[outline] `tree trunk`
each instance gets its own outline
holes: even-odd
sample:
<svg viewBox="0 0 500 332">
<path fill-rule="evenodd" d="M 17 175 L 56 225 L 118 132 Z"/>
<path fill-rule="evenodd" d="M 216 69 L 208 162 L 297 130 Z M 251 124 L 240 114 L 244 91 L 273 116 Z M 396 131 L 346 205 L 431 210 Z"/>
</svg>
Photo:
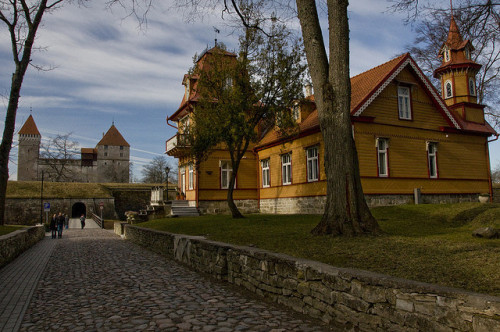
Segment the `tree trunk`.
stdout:
<svg viewBox="0 0 500 332">
<path fill-rule="evenodd" d="M 238 170 L 239 166 L 239 161 L 238 161 L 234 163 L 231 163 L 235 165 L 232 165 L 233 170 L 231 176 L 228 189 L 227 198 L 227 203 L 232 215 L 232 218 L 235 219 L 244 218 L 244 217 L 239 210 L 236 205 L 233 198 L 234 187 Z"/>
<path fill-rule="evenodd" d="M 4 225 L 5 221 L 4 218 L 6 195 L 9 173 L 8 166 L 10 153 L 12 145 L 15 126 L 15 122 L 18 105 L 23 78 L 26 69 L 22 67 L 22 63 L 16 66 L 16 71 L 12 77 L 12 82 L 8 106 L 7 109 L 3 134 L 0 146 L 0 207 L 2 207 L 2 211 L 0 214 L 0 225 Z"/>
<path fill-rule="evenodd" d="M 36 33 L 46 9 L 47 0 L 41 0 L 36 10 L 31 10 L 30 13 L 35 13 L 33 21 L 29 17 L 30 23 L 26 23 L 29 28 L 28 33 L 24 42 L 24 48 L 21 59 L 19 59 L 17 46 L 20 36 L 15 34 L 20 34 L 18 23 L 9 25 L 9 31 L 11 38 L 11 43 L 16 69 L 12 77 L 12 81 L 3 134 L 0 146 L 0 207 L 2 208 L 0 214 L 0 225 L 4 225 L 5 222 L 4 217 L 6 196 L 6 192 L 9 174 L 8 169 L 9 157 L 12 145 L 15 126 L 15 122 L 23 79 L 29 64 Z M 17 6 L 17 3 L 12 4 Z M 18 18 L 23 16 L 21 14 Z"/>
<path fill-rule="evenodd" d="M 320 126 L 324 142 L 324 161 L 327 180 L 327 195 L 324 213 L 320 222 L 311 232 L 317 235 L 326 234 L 351 236 L 361 234 L 375 234 L 380 232 L 379 226 L 369 210 L 362 191 L 357 154 L 353 137 L 350 116 L 350 106 L 351 92 L 349 72 L 349 32 L 347 12 L 348 0 L 328 0 L 329 44 L 329 59 L 327 56 L 319 23 L 315 1 L 303 0 L 296 0 L 299 19 L 301 25 L 307 59 L 315 92 L 315 97 Z"/>
</svg>

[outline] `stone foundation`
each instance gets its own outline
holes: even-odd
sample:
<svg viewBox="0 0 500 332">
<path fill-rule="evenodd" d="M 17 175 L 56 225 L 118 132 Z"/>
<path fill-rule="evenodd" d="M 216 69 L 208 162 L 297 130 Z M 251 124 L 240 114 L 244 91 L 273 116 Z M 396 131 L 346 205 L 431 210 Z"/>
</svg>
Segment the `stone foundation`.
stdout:
<svg viewBox="0 0 500 332">
<path fill-rule="evenodd" d="M 323 214 L 326 196 L 312 196 L 310 197 L 282 198 L 266 199 L 260 199 L 260 212 L 266 214 Z M 450 194 L 428 195 L 423 194 L 420 201 L 424 204 L 456 203 L 461 202 L 478 202 L 478 194 Z M 407 204 L 414 204 L 414 195 L 365 195 L 368 206 L 372 207 L 379 206 L 385 206 Z"/>
<path fill-rule="evenodd" d="M 34 226 L 12 232 L 5 235 L 0 236 L 0 267 L 4 266 L 18 256 L 23 252 L 28 249 L 39 241 L 44 238 L 45 234 L 45 226 Z"/>
<path fill-rule="evenodd" d="M 231 245 L 207 240 L 201 237 L 172 234 L 129 225 L 125 225 L 125 238 L 158 253 L 185 264 L 198 271 L 206 273 L 216 278 L 245 288 L 254 293 L 297 311 L 322 320 L 342 330 L 361 331 L 500 331 L 500 298 L 471 292 L 397 278 L 361 270 L 338 268 L 325 264 L 304 259 L 300 259 L 255 248 Z"/>
<path fill-rule="evenodd" d="M 229 214 L 230 212 L 227 201 L 199 201 L 199 209 L 202 214 Z M 240 211 L 240 212 L 244 214 L 253 213 L 259 213 L 258 204 L 258 200 L 233 200 Z M 189 204 L 191 205 L 191 200 Z"/>
</svg>

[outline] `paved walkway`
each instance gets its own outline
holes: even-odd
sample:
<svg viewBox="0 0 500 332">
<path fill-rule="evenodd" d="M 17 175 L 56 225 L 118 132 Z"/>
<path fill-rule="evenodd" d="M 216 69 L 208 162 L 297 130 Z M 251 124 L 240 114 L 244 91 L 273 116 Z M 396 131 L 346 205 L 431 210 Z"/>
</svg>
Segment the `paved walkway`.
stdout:
<svg viewBox="0 0 500 332">
<path fill-rule="evenodd" d="M 263 301 L 247 293 L 242 293 L 229 285 L 208 279 L 174 262 L 126 241 L 104 229 L 66 229 L 61 240 L 47 237 L 8 265 L 0 270 L 0 302 L 0 331 L 227 331 L 328 331 L 328 327 L 319 322 Z"/>
</svg>

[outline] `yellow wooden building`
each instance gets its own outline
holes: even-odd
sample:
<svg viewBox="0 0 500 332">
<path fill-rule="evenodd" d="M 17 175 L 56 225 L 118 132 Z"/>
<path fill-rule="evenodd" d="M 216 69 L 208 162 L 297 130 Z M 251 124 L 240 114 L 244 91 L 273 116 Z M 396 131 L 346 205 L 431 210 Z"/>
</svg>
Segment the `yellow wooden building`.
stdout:
<svg viewBox="0 0 500 332">
<path fill-rule="evenodd" d="M 491 193 L 491 183 L 488 140 L 492 135 L 498 136 L 484 118 L 483 106 L 477 103 L 475 77 L 481 66 L 471 60 L 472 44 L 462 38 L 452 17 L 448 38 L 439 52 L 443 64 L 433 73 L 441 82 L 441 95 L 408 54 L 404 54 L 351 79 L 352 98 L 351 103 L 352 128 L 358 154 L 363 190 L 370 206 L 414 202 L 414 192 L 420 192 L 423 202 L 475 201 L 480 193 Z M 243 159 L 238 173 L 234 197 L 237 203 L 245 212 L 286 213 L 318 213 L 322 211 L 326 193 L 326 177 L 324 171 L 324 147 L 311 88 L 307 87 L 306 99 L 291 110 L 293 117 L 298 124 L 297 135 L 283 137 L 275 127 L 268 131 Z M 205 212 L 213 213 L 226 211 L 225 202 L 230 164 L 227 152 L 222 149 L 214 150 L 207 161 L 202 163 L 199 174 L 195 174 L 192 162 L 183 156 L 182 131 L 196 105 L 196 78 L 186 75 L 183 82 L 186 92 L 180 107 L 167 121 L 177 122 L 178 134 L 167 141 L 166 153 L 179 158 L 179 177 L 180 191 L 185 192 L 185 198 Z M 206 51 L 201 60 L 215 50 Z"/>
</svg>

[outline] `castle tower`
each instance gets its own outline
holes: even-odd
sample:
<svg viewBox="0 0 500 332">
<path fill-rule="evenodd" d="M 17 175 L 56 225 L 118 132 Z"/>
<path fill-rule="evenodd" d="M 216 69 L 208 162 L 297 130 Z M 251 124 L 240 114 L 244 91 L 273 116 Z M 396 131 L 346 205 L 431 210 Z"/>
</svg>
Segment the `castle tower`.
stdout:
<svg viewBox="0 0 500 332">
<path fill-rule="evenodd" d="M 98 174 L 97 181 L 101 183 L 106 182 L 114 182 L 129 183 L 129 177 L 130 151 L 130 145 L 123 137 L 113 123 L 111 127 L 96 146 L 97 154 L 97 164 Z"/>
<path fill-rule="evenodd" d="M 18 164 L 17 177 L 19 181 L 33 181 L 38 179 L 37 168 L 41 139 L 41 135 L 38 130 L 32 115 L 30 115 L 18 133 L 19 137 L 18 156 Z"/>
<path fill-rule="evenodd" d="M 478 104 L 476 86 L 476 75 L 482 66 L 472 60 L 471 55 L 474 50 L 473 46 L 469 40 L 463 40 L 456 22 L 452 14 L 447 39 L 439 51 L 439 57 L 442 58 L 442 65 L 434 71 L 434 77 L 440 79 L 441 85 L 442 97 L 449 108 L 458 116 L 464 120 L 472 122 L 484 124 L 484 105 Z"/>
</svg>

